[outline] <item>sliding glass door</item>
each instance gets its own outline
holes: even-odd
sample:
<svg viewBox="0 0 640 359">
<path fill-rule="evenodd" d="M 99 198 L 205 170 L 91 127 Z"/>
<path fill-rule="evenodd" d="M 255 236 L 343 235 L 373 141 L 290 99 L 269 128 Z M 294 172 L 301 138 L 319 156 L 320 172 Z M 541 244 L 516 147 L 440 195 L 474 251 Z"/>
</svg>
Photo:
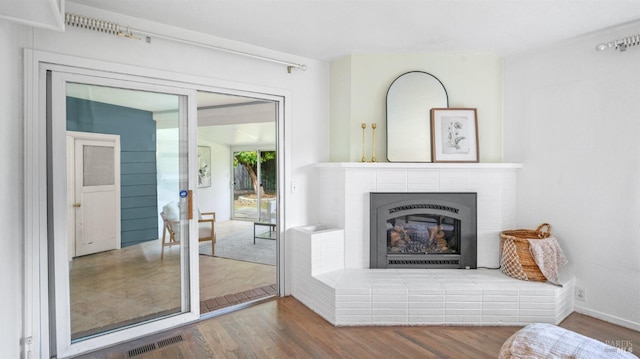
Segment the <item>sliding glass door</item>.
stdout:
<svg viewBox="0 0 640 359">
<path fill-rule="evenodd" d="M 148 333 L 197 318 L 198 310 L 198 287 L 195 254 L 197 238 L 191 238 L 197 225 L 192 222 L 191 188 L 196 187 L 195 132 L 188 119 L 191 92 L 155 84 L 102 78 L 93 76 L 51 71 L 47 72 L 49 179 L 49 232 L 50 272 L 53 278 L 49 302 L 53 304 L 50 319 L 55 332 L 53 353 L 60 357 L 71 356 L 91 348 L 121 341 L 123 337 Z"/>
</svg>

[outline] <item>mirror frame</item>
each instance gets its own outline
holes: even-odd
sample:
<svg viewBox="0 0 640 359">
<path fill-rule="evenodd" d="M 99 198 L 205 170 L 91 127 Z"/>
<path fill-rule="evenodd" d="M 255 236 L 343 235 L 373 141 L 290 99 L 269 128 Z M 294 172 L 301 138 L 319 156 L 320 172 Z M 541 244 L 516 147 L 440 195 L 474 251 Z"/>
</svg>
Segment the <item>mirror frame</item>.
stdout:
<svg viewBox="0 0 640 359">
<path fill-rule="evenodd" d="M 423 71 L 415 70 L 403 73 L 395 78 L 389 86 L 386 93 L 385 102 L 386 138 L 386 156 L 388 162 L 432 162 L 431 147 L 431 132 L 430 128 L 431 124 L 430 113 L 431 108 L 449 108 L 448 94 L 444 85 L 437 77 L 430 73 Z M 422 127 L 427 129 L 425 134 L 427 139 L 425 145 L 424 159 L 402 159 L 402 155 L 397 158 L 390 159 L 390 144 L 393 143 L 394 139 L 390 139 L 389 132 L 390 125 L 389 120 L 389 95 L 394 85 L 403 77 L 412 74 L 419 74 L 426 75 L 425 79 L 430 80 L 435 80 L 434 85 L 440 85 L 434 89 L 438 90 L 442 90 L 444 94 L 444 107 L 442 102 L 428 104 L 425 104 L 426 119 L 414 122 L 416 127 Z M 420 150 L 408 148 L 407 151 Z"/>
</svg>

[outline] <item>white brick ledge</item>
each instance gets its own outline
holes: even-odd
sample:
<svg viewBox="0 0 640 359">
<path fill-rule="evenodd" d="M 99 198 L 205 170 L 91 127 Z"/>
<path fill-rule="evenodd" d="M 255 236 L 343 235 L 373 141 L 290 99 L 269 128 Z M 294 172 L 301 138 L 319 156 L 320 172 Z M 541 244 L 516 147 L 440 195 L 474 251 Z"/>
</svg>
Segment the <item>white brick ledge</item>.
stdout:
<svg viewBox="0 0 640 359">
<path fill-rule="evenodd" d="M 291 229 L 293 257 L 293 284 L 292 295 L 335 326 L 378 325 L 523 325 L 540 322 L 558 324 L 573 311 L 575 279 L 571 277 L 561 280 L 562 287 L 547 283 L 520 281 L 504 275 L 498 270 L 483 269 L 471 270 L 445 269 L 346 269 L 340 267 L 344 256 L 344 231 L 339 229 L 332 230 L 321 226 L 312 226 Z"/>
</svg>

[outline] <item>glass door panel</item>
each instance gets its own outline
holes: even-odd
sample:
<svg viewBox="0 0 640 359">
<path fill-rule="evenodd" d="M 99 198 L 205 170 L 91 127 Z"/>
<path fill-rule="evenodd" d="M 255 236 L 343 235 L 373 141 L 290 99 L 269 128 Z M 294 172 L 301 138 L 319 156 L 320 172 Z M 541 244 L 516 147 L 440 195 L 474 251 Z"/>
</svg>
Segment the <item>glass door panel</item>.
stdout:
<svg viewBox="0 0 640 359">
<path fill-rule="evenodd" d="M 161 319 L 192 312 L 189 249 L 190 236 L 189 205 L 189 137 L 187 129 L 187 97 L 183 94 L 126 87 L 127 83 L 116 82 L 124 86 L 65 80 L 65 75 L 53 76 L 52 99 L 50 148 L 54 154 L 62 147 L 58 137 L 66 136 L 65 170 L 57 170 L 60 159 L 52 159 L 51 177 L 56 184 L 66 179 L 64 198 L 56 193 L 54 183 L 51 198 L 53 217 L 64 218 L 65 227 L 52 224 L 53 271 L 55 275 L 55 287 L 52 298 L 56 308 L 52 320 L 56 328 L 57 355 L 62 356 L 82 352 L 83 343 L 127 329 L 137 330 L 140 325 L 154 325 Z"/>
</svg>

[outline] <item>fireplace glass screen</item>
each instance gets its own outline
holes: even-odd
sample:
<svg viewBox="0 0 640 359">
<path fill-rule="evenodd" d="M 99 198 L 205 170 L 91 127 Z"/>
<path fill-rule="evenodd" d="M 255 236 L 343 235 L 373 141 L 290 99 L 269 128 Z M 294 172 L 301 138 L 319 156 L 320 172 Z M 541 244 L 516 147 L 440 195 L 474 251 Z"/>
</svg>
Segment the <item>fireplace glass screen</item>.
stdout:
<svg viewBox="0 0 640 359">
<path fill-rule="evenodd" d="M 430 215 L 413 215 L 407 216 L 395 217 L 387 220 L 387 252 L 397 254 L 401 253 L 412 254 L 430 253 L 434 254 L 438 253 L 453 254 L 459 253 L 460 241 L 459 237 L 460 225 L 460 221 L 451 217 Z"/>
</svg>

